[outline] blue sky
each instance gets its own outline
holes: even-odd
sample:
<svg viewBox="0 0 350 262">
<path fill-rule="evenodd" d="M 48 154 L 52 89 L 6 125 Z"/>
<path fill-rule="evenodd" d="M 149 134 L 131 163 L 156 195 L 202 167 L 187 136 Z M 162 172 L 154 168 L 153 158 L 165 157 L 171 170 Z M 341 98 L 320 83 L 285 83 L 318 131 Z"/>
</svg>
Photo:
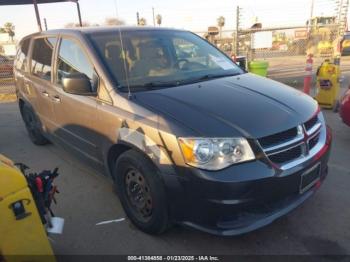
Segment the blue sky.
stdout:
<svg viewBox="0 0 350 262">
<path fill-rule="evenodd" d="M 235 14 L 237 4 L 242 8 L 242 19 L 243 27 L 251 25 L 256 19 L 265 26 L 303 25 L 310 15 L 311 0 L 295 0 L 291 1 L 273 0 L 192 0 L 175 0 L 171 1 L 167 0 L 79 0 L 82 13 L 83 20 L 93 23 L 102 23 L 106 17 L 114 17 L 118 14 L 119 18 L 123 19 L 126 23 L 132 25 L 136 23 L 136 12 L 139 11 L 141 17 L 145 17 L 149 25 L 153 25 L 152 18 L 152 6 L 155 10 L 155 14 L 160 13 L 163 17 L 163 26 L 188 29 L 194 31 L 205 31 L 208 26 L 216 24 L 216 18 L 221 15 L 225 17 L 226 21 L 226 25 L 224 29 L 232 31 L 235 27 Z M 33 5 L 26 6 L 0 6 L 0 24 L 10 21 L 14 23 L 16 27 L 16 33 L 18 38 L 37 30 Z M 38 6 L 41 14 L 41 19 L 46 18 L 50 29 L 63 27 L 66 23 L 77 21 L 77 13 L 74 3 L 59 3 L 55 4 L 43 4 Z M 335 0 L 315 0 L 315 4 L 314 15 L 331 15 L 335 13 Z"/>
</svg>

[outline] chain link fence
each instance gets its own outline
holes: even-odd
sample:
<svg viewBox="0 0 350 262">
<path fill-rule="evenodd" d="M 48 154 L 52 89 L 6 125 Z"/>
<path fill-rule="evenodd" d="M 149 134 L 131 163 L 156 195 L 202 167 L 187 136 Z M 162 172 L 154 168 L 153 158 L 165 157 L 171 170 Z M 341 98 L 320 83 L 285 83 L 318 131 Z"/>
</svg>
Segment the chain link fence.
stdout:
<svg viewBox="0 0 350 262">
<path fill-rule="evenodd" d="M 0 95 L 5 94 L 15 94 L 15 89 L 13 71 L 13 62 L 14 62 L 13 58 L 8 57 L 3 55 L 0 55 Z"/>
<path fill-rule="evenodd" d="M 339 40 L 337 37 L 338 25 L 327 25 L 312 29 L 305 27 L 283 28 L 278 28 L 259 30 L 249 30 L 238 33 L 238 54 L 242 53 L 247 55 L 250 60 L 259 59 L 266 59 L 275 57 L 296 56 L 304 56 L 307 54 L 312 54 L 316 58 L 330 58 L 334 56 L 337 51 L 337 45 Z M 266 38 L 265 42 L 262 38 Z M 265 44 L 265 47 L 260 46 Z"/>
<path fill-rule="evenodd" d="M 296 87 L 300 87 L 302 83 L 305 70 L 305 62 L 307 54 L 313 54 L 314 65 L 313 69 L 315 74 L 317 69 L 325 59 L 330 59 L 340 54 L 340 48 L 339 44 L 341 39 L 339 35 L 339 25 L 333 23 L 333 18 L 329 17 L 322 20 L 311 21 L 310 25 L 285 27 L 263 28 L 252 28 L 244 30 L 235 31 L 231 30 L 219 31 L 212 33 L 208 32 L 195 32 L 199 35 L 205 38 L 230 56 L 242 56 L 246 57 L 247 61 L 258 60 L 264 60 L 269 62 L 269 66 L 268 75 L 269 77 Z"/>
<path fill-rule="evenodd" d="M 312 53 L 315 57 L 328 58 L 332 57 L 337 50 L 337 45 L 339 41 L 338 34 L 339 26 L 336 24 L 329 24 L 327 25 L 320 25 L 310 28 L 307 26 L 281 27 L 258 29 L 253 28 L 244 30 L 234 31 L 227 30 L 211 35 L 207 32 L 196 32 L 196 34 L 202 36 L 225 52 L 230 55 L 243 56 L 247 56 L 249 60 L 260 59 L 264 59 L 287 56 L 304 56 L 307 54 Z"/>
</svg>

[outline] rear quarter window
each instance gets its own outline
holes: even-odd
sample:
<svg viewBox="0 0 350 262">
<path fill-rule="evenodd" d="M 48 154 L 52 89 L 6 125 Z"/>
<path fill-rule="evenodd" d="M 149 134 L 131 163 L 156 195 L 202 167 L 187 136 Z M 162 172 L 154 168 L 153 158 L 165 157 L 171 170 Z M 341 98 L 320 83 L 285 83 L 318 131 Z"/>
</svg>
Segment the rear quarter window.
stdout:
<svg viewBox="0 0 350 262">
<path fill-rule="evenodd" d="M 28 53 L 29 49 L 30 39 L 26 39 L 19 46 L 16 58 L 15 67 L 17 70 L 28 71 L 27 65 L 28 57 Z"/>
</svg>

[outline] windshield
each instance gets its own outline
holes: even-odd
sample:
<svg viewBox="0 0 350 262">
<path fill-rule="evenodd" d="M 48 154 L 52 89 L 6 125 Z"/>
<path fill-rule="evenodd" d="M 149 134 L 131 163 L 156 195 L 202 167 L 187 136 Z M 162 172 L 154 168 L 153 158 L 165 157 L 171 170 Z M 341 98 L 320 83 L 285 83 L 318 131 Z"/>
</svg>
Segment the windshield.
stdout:
<svg viewBox="0 0 350 262">
<path fill-rule="evenodd" d="M 213 78 L 229 76 L 245 73 L 233 61 L 207 42 L 198 36 L 190 32 L 170 30 L 137 30 L 133 31 L 122 31 L 122 43 L 120 43 L 119 31 L 93 33 L 89 34 L 89 37 L 109 71 L 117 86 L 122 89 L 126 87 L 128 79 L 131 90 L 144 87 L 155 88 L 174 86 L 208 80 Z"/>
</svg>

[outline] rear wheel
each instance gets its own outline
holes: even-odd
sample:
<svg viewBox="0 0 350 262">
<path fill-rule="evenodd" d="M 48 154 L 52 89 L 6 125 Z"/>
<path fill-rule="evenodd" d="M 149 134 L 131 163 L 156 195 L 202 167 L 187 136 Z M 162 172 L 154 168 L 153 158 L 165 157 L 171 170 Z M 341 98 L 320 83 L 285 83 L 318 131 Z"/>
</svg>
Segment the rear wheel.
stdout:
<svg viewBox="0 0 350 262">
<path fill-rule="evenodd" d="M 133 150 L 129 150 L 122 154 L 117 160 L 115 174 L 117 190 L 121 202 L 126 213 L 133 224 L 146 233 L 155 234 L 159 234 L 165 231 L 168 227 L 168 216 L 165 192 L 164 191 L 164 187 L 157 170 L 151 162 L 143 155 Z"/>
<path fill-rule="evenodd" d="M 37 145 L 44 145 L 49 143 L 49 142 L 42 134 L 39 121 L 30 107 L 26 105 L 24 105 L 22 111 L 22 117 L 29 136 L 32 142 Z"/>
</svg>

